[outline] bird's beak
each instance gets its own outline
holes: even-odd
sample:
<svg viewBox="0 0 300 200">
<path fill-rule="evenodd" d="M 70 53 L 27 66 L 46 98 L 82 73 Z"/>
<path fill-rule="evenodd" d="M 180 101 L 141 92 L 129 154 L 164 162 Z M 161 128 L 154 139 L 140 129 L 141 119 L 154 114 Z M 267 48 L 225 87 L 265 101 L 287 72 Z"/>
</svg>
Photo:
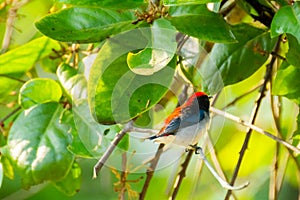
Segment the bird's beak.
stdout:
<svg viewBox="0 0 300 200">
<path fill-rule="evenodd" d="M 209 99 L 213 98 L 213 96 L 208 96 Z"/>
</svg>

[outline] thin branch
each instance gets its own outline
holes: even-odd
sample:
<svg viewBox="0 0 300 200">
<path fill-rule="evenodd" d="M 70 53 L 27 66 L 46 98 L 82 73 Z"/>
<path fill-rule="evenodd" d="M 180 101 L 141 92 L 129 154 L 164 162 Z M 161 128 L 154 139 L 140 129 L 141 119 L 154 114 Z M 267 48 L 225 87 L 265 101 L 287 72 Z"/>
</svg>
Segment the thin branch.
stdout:
<svg viewBox="0 0 300 200">
<path fill-rule="evenodd" d="M 4 117 L 1 119 L 0 120 L 0 126 L 2 124 L 8 119 L 15 114 L 20 110 L 21 110 L 21 106 L 19 106 L 17 107 L 9 113 Z"/>
<path fill-rule="evenodd" d="M 221 109 L 223 110 L 228 107 L 235 105 L 236 103 L 237 102 L 248 95 L 255 91 L 262 86 L 263 83 L 260 84 L 256 86 L 250 90 L 239 96 L 234 99 L 225 106 Z"/>
<path fill-rule="evenodd" d="M 175 200 L 176 197 L 180 187 L 183 179 L 184 179 L 186 175 L 186 171 L 189 163 L 193 154 L 194 151 L 191 148 L 188 153 L 186 157 L 184 162 L 181 164 L 182 168 L 181 170 L 178 174 L 174 185 L 174 189 L 171 197 L 172 200 Z"/>
<path fill-rule="evenodd" d="M 243 120 L 238 117 L 231 114 L 215 108 L 213 107 L 211 107 L 211 111 L 216 114 L 220 115 L 226 118 L 236 122 L 259 133 L 264 135 L 272 139 L 298 154 L 300 154 L 300 149 L 283 140 L 264 130 L 250 123 Z"/>
<path fill-rule="evenodd" d="M 251 116 L 249 121 L 251 125 L 255 123 L 256 119 L 262 100 L 265 96 L 265 92 L 267 89 L 267 85 L 271 79 L 272 75 L 273 67 L 277 58 L 278 57 L 272 56 L 270 63 L 266 66 L 266 71 L 264 79 L 264 82 L 260 89 L 260 93 L 254 105 Z M 236 179 L 246 151 L 247 150 L 250 139 L 251 137 L 252 131 L 251 127 L 250 129 L 249 127 L 245 137 L 244 142 L 242 146 L 240 151 L 240 155 L 237 162 L 231 181 L 230 182 L 233 186 Z M 280 47 L 281 37 L 282 36 L 278 37 L 278 38 L 274 48 L 274 52 L 278 52 Z M 228 200 L 231 195 L 231 190 L 228 190 L 226 194 L 225 199 Z"/>
<path fill-rule="evenodd" d="M 133 121 L 131 121 L 127 123 L 121 131 L 117 134 L 112 142 L 103 155 L 99 160 L 94 167 L 93 177 L 94 179 L 97 178 L 99 172 L 102 168 L 109 157 L 117 145 L 122 139 L 126 134 L 128 132 L 129 132 L 132 127 Z"/>
<path fill-rule="evenodd" d="M 26 0 L 20 1 L 14 0 L 12 1 L 12 5 L 11 7 L 8 11 L 8 17 L 7 17 L 5 33 L 3 38 L 1 51 L 0 54 L 5 53 L 7 50 L 10 44 L 11 40 L 11 38 L 13 30 L 13 25 L 17 16 L 17 13 L 18 9 L 19 9 L 29 1 L 30 0 Z"/>
<path fill-rule="evenodd" d="M 155 170 L 159 159 L 163 151 L 164 144 L 161 143 L 158 148 L 155 155 L 155 158 L 151 161 L 150 166 L 147 170 L 146 174 L 147 176 L 143 186 L 143 188 L 140 194 L 139 199 L 139 200 L 143 200 L 144 199 L 149 186 L 149 185 L 154 173 L 154 169 Z"/>
<path fill-rule="evenodd" d="M 13 77 L 12 77 L 8 75 L 0 74 L 0 77 L 4 77 L 8 79 L 14 80 L 22 83 L 25 83 L 26 81 Z"/>
<path fill-rule="evenodd" d="M 206 158 L 204 153 L 203 152 L 202 148 L 198 147 L 194 147 L 196 148 L 195 153 L 200 155 L 204 162 L 204 163 L 212 174 L 221 185 L 224 188 L 230 190 L 240 190 L 248 186 L 249 184 L 249 182 L 246 182 L 246 183 L 239 186 L 233 186 L 231 185 L 221 178 L 210 164 Z"/>
</svg>

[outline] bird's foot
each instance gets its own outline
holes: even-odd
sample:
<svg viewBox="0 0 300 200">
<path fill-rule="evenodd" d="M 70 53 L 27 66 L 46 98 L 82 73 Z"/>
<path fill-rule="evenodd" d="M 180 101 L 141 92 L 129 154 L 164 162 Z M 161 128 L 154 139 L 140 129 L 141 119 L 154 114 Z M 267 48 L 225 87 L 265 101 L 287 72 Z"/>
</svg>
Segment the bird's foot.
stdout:
<svg viewBox="0 0 300 200">
<path fill-rule="evenodd" d="M 200 154 L 202 150 L 202 148 L 196 145 L 189 145 L 191 149 L 193 149 L 195 152 L 195 154 Z"/>
</svg>

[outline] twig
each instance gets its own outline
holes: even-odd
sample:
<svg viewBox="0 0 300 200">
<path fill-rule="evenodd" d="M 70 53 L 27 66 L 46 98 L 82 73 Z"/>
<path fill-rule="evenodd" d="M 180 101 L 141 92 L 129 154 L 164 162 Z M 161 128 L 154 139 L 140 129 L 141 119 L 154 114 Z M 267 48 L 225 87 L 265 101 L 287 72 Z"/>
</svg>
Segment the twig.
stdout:
<svg viewBox="0 0 300 200">
<path fill-rule="evenodd" d="M 233 186 L 231 185 L 221 178 L 210 164 L 206 158 L 204 152 L 203 154 L 202 148 L 198 147 L 196 147 L 195 153 L 200 155 L 204 162 L 204 163 L 212 174 L 217 180 L 221 185 L 224 188 L 230 190 L 240 190 L 248 186 L 249 184 L 249 182 L 246 182 L 245 184 L 238 186 Z"/>
<path fill-rule="evenodd" d="M 103 155 L 99 160 L 94 167 L 93 177 L 94 179 L 97 178 L 99 172 L 102 168 L 105 163 L 115 148 L 118 143 L 120 142 L 127 132 L 129 132 L 132 127 L 132 125 L 133 121 L 131 121 L 127 123 L 121 131 L 117 134 L 112 142 Z"/>
<path fill-rule="evenodd" d="M 271 79 L 272 75 L 273 67 L 277 58 L 278 57 L 272 56 L 270 63 L 266 65 L 266 71 L 264 79 L 264 82 L 260 89 L 260 93 L 254 105 L 254 107 L 249 121 L 251 125 L 255 123 L 256 119 L 262 100 L 265 96 L 265 92 L 267 89 L 267 85 Z M 240 151 L 240 155 L 237 162 L 231 181 L 230 180 L 231 185 L 233 185 L 236 179 L 243 159 L 246 151 L 248 147 L 248 144 L 250 140 L 252 133 L 252 129 L 250 128 L 249 127 L 245 137 L 244 142 L 242 146 Z M 281 37 L 282 36 L 278 37 L 278 38 L 274 48 L 274 52 L 278 52 L 280 47 Z M 231 195 L 231 190 L 228 190 L 226 194 L 225 199 L 228 200 Z M 275 136 L 274 136 L 274 137 L 278 138 Z"/>
<path fill-rule="evenodd" d="M 5 33 L 3 38 L 1 51 L 0 54 L 5 53 L 7 50 L 10 44 L 11 40 L 11 38 L 13 30 L 13 25 L 17 16 L 17 13 L 18 9 L 19 9 L 29 1 L 30 0 L 25 0 L 21 1 L 13 0 L 12 3 L 12 5 L 8 12 L 8 17 L 6 22 L 6 26 Z"/>
<path fill-rule="evenodd" d="M 188 153 L 186 157 L 184 162 L 181 164 L 182 168 L 180 172 L 178 174 L 174 185 L 174 189 L 171 197 L 172 200 L 176 200 L 175 199 L 179 190 L 180 186 L 182 182 L 182 181 L 186 175 L 186 171 L 189 163 L 191 159 L 192 155 L 194 151 L 191 148 Z"/>
<path fill-rule="evenodd" d="M 151 180 L 153 176 L 155 168 L 156 168 L 158 161 L 163 151 L 164 144 L 161 143 L 158 148 L 155 155 L 154 159 L 151 161 L 150 166 L 147 170 L 146 174 L 147 176 L 143 186 L 143 188 L 140 194 L 139 199 L 139 200 L 143 200 L 144 199 L 149 186 Z"/>
<path fill-rule="evenodd" d="M 266 131 L 250 123 L 243 120 L 238 117 L 228 113 L 220 110 L 213 107 L 211 107 L 211 111 L 226 118 L 236 122 L 240 124 L 266 136 L 272 139 L 298 154 L 300 154 L 300 149 L 281 139 Z"/>
<path fill-rule="evenodd" d="M 0 126 L 2 124 L 8 119 L 20 110 L 21 110 L 21 106 L 16 107 L 14 110 L 13 110 L 0 120 Z"/>
<path fill-rule="evenodd" d="M 228 107 L 235 105 L 237 101 L 238 101 L 250 94 L 255 91 L 262 86 L 263 83 L 262 83 L 258 85 L 253 88 L 245 93 L 239 96 L 230 102 L 225 106 L 221 109 L 223 110 Z"/>
</svg>

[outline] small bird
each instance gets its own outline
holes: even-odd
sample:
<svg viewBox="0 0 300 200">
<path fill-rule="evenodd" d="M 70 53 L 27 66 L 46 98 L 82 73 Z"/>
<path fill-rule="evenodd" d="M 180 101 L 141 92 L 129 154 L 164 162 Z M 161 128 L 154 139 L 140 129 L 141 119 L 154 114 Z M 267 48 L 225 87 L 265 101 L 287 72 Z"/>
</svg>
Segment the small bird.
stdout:
<svg viewBox="0 0 300 200">
<path fill-rule="evenodd" d="M 169 116 L 165 121 L 163 128 L 159 131 L 157 135 L 149 137 L 149 139 L 159 143 L 168 144 L 172 143 L 181 146 L 188 148 L 193 147 L 197 144 L 201 137 L 206 131 L 210 120 L 209 111 L 210 104 L 208 96 L 203 92 L 196 92 L 181 106 L 177 107 Z"/>
</svg>

